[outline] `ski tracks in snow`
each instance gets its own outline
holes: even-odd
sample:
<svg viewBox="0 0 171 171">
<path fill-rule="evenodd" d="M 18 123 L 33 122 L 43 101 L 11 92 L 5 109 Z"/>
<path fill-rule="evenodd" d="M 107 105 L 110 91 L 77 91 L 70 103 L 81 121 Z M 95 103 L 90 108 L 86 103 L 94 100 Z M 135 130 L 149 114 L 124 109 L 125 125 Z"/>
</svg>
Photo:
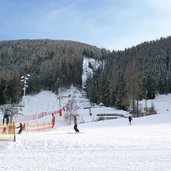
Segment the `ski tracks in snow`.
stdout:
<svg viewBox="0 0 171 171">
<path fill-rule="evenodd" d="M 33 171 L 31 170 L 40 171 L 44 170 L 47 171 L 99 171 L 114 171 L 112 170 L 121 171 L 171 171 L 171 138 L 170 134 L 171 130 L 170 126 L 166 124 L 167 125 L 139 126 L 112 127 L 92 128 L 82 128 L 86 134 L 66 134 L 68 131 L 64 128 L 60 130 L 54 130 L 50 132 L 36 133 L 24 133 L 21 135 L 17 135 L 17 139 L 16 143 L 10 142 L 4 142 L 0 144 L 0 171 Z"/>
</svg>

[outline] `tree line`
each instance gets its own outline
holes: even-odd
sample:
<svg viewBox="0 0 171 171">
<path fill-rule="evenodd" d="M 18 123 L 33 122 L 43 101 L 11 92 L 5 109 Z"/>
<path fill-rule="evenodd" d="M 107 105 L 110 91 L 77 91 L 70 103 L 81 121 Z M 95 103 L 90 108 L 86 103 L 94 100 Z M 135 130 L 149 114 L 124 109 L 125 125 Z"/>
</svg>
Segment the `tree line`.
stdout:
<svg viewBox="0 0 171 171">
<path fill-rule="evenodd" d="M 97 59 L 101 57 L 101 49 L 97 48 L 97 47 L 82 43 L 70 41 L 40 40 L 17 40 L 13 41 L 0 41 L 0 104 L 11 103 L 15 103 L 21 99 L 22 95 L 22 86 L 20 81 L 22 75 L 30 74 L 31 76 L 28 83 L 27 93 L 36 93 L 42 90 L 50 90 L 57 93 L 59 86 L 69 86 L 72 84 L 78 87 L 81 87 L 82 81 L 82 72 L 83 56 L 90 56 Z"/>
<path fill-rule="evenodd" d="M 107 56 L 103 60 L 103 66 L 101 66 L 87 82 L 87 95 L 93 103 L 102 103 L 106 106 L 111 106 L 115 107 L 119 109 L 129 110 L 131 108 L 133 114 L 137 115 L 138 111 L 138 101 L 142 99 L 154 99 L 156 94 L 166 94 L 171 92 L 171 36 L 166 38 L 162 38 L 159 40 L 149 42 L 145 42 L 137 46 L 127 49 L 123 51 L 113 51 Z"/>
</svg>

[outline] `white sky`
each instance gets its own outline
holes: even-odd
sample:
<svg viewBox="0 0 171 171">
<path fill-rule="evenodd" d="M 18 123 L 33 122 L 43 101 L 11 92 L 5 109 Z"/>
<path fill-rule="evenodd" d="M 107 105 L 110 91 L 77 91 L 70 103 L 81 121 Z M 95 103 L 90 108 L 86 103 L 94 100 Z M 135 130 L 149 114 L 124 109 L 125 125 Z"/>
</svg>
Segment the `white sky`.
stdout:
<svg viewBox="0 0 171 171">
<path fill-rule="evenodd" d="M 0 0 L 0 21 L 1 25 L 0 30 L 0 40 L 26 39 L 24 38 L 33 39 L 41 39 L 45 38 L 61 40 L 72 40 L 87 43 L 102 48 L 102 47 L 113 50 L 124 49 L 145 41 L 155 40 L 161 37 L 165 37 L 170 35 L 171 21 L 171 0 L 102 0 L 57 0 L 31 0 L 27 1 L 17 0 Z"/>
</svg>

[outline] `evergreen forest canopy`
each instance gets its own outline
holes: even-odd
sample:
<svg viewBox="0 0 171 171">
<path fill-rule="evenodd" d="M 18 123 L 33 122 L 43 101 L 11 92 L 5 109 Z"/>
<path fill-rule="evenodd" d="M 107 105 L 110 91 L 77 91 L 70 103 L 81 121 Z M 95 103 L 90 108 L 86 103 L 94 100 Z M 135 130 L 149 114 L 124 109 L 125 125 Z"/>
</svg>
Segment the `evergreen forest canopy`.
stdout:
<svg viewBox="0 0 171 171">
<path fill-rule="evenodd" d="M 166 38 L 161 38 L 160 40 L 148 42 L 145 42 L 137 46 L 127 49 L 123 51 L 114 51 L 110 53 L 108 57 L 104 59 L 105 65 L 97 70 L 92 78 L 89 79 L 87 83 L 87 93 L 92 102 L 100 103 L 101 102 L 107 106 L 112 106 L 116 107 L 120 109 L 128 109 L 131 103 L 133 109 L 133 113 L 137 113 L 135 106 L 137 101 L 143 98 L 149 99 L 153 99 L 157 93 L 162 94 L 166 94 L 171 92 L 171 37 Z"/>
<path fill-rule="evenodd" d="M 22 75 L 29 73 L 31 76 L 29 80 L 29 86 L 26 93 L 31 93 L 38 92 L 42 90 L 51 90 L 56 92 L 60 86 L 68 86 L 72 84 L 80 88 L 82 81 L 82 69 L 83 57 L 85 56 L 101 60 L 103 64 L 98 70 L 94 71 L 94 75 L 87 80 L 87 86 L 86 90 L 88 98 L 90 98 L 91 102 L 98 103 L 102 103 L 107 106 L 111 106 L 127 110 L 131 102 L 133 106 L 135 102 L 143 98 L 153 99 L 157 93 L 163 94 L 171 92 L 171 37 L 167 37 L 159 40 L 149 42 L 145 42 L 137 46 L 121 51 L 113 51 L 111 52 L 105 49 L 100 49 L 94 46 L 89 45 L 77 42 L 69 41 L 41 40 L 27 40 L 5 41 L 0 41 L 0 105 L 10 101 L 13 103 L 18 101 L 22 95 L 21 85 L 20 81 Z"/>
<path fill-rule="evenodd" d="M 87 56 L 98 59 L 102 58 L 101 54 L 101 49 L 97 48 L 97 47 L 77 42 L 69 41 L 42 40 L 41 40 L 17 40 L 13 41 L 1 41 L 0 44 L 0 104 L 10 103 L 8 102 L 14 103 L 18 102 L 21 98 L 23 93 L 21 82 L 21 76 L 28 74 L 32 75 L 28 81 L 27 95 L 29 93 L 36 93 L 42 90 L 52 90 L 53 92 L 57 92 L 60 86 L 68 86 L 72 84 L 75 86 L 80 87 L 82 83 L 82 72 L 83 56 Z"/>
</svg>

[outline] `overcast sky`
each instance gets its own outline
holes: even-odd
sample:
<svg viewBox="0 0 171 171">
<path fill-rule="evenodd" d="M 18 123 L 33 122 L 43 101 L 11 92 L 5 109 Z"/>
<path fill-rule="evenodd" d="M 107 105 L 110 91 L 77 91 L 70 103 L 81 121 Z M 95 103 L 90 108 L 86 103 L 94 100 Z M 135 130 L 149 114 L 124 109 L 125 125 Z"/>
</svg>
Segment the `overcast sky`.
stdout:
<svg viewBox="0 0 171 171">
<path fill-rule="evenodd" d="M 32 39 L 44 39 L 44 38 L 60 40 L 70 40 L 77 41 L 94 45 L 100 48 L 106 48 L 112 50 L 122 50 L 146 41 L 154 40 L 171 35 L 171 0 L 0 0 L 0 40 Z"/>
</svg>

